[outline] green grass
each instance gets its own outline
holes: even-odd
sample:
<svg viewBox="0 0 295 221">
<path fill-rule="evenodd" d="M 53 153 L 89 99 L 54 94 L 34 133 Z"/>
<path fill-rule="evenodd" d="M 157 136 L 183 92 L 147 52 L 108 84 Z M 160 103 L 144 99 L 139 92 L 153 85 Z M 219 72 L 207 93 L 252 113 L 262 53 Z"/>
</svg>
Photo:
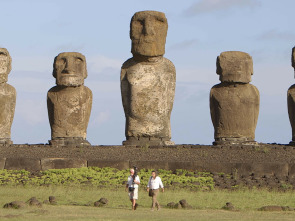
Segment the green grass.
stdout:
<svg viewBox="0 0 295 221">
<path fill-rule="evenodd" d="M 206 173 L 194 171 L 178 170 L 176 172 L 159 170 L 160 174 L 165 186 L 165 193 L 160 193 L 158 199 L 162 207 L 161 211 L 150 212 L 151 201 L 145 189 L 152 170 L 140 170 L 139 174 L 141 179 L 138 204 L 138 211 L 131 211 L 131 204 L 125 191 L 126 178 L 129 174 L 128 170 L 119 170 L 111 168 L 92 168 L 67 169 L 42 171 L 34 174 L 24 170 L 16 171 L 0 170 L 0 220 L 78 220 L 295 220 L 295 211 L 281 212 L 261 212 L 256 210 L 260 207 L 270 205 L 288 206 L 295 209 L 295 202 L 294 191 L 288 190 L 284 192 L 276 191 L 269 191 L 265 189 L 249 189 L 240 187 L 232 191 L 214 189 L 214 182 L 210 173 Z M 4 209 L 3 204 L 15 201 L 28 201 L 31 197 L 35 197 L 40 201 L 48 200 L 48 196 L 55 196 L 57 200 L 57 205 L 44 205 L 40 208 L 27 206 L 23 209 Z M 177 202 L 183 198 L 194 208 L 189 210 L 177 209 L 169 209 L 164 207 L 170 202 Z M 103 197 L 109 200 L 108 206 L 102 208 L 93 207 L 93 203 Z M 221 209 L 227 202 L 231 202 L 238 211 L 226 211 Z M 172 182 L 179 184 L 170 186 Z"/>
<path fill-rule="evenodd" d="M 250 190 L 226 191 L 218 190 L 208 191 L 168 190 L 164 193 L 160 193 L 158 199 L 163 209 L 159 211 L 150 212 L 151 199 L 144 190 L 142 186 L 139 193 L 139 207 L 137 211 L 131 211 L 131 204 L 123 187 L 119 188 L 103 188 L 79 186 L 51 186 L 47 187 L 43 186 L 34 187 L 12 186 L 0 186 L 0 220 L 86 220 L 170 220 L 295 220 L 295 212 L 263 212 L 257 211 L 258 208 L 268 205 L 275 205 L 295 207 L 295 203 L 294 192 L 278 192 L 263 190 Z M 5 209 L 1 207 L 6 203 L 16 200 L 25 201 L 34 196 L 40 201 L 47 200 L 49 195 L 54 195 L 57 199 L 58 204 L 56 206 L 50 205 L 43 205 L 42 208 L 32 207 L 17 210 L 13 209 Z M 167 203 L 172 201 L 177 202 L 182 199 L 186 199 L 189 204 L 193 206 L 192 210 L 182 210 L 164 208 Z M 106 198 L 110 201 L 106 208 L 97 208 L 92 206 L 83 206 L 85 204 L 99 200 L 102 196 Z M 221 210 L 221 207 L 227 202 L 231 202 L 239 211 L 235 212 Z M 3 218 L 9 214 L 11 218 Z M 77 206 L 72 206 L 74 202 Z"/>
</svg>

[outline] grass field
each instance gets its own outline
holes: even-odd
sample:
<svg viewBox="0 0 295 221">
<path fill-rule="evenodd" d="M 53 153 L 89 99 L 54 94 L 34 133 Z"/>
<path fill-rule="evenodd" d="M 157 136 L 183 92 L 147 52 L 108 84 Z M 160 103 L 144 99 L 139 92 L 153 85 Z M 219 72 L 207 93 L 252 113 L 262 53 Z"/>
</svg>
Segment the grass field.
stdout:
<svg viewBox="0 0 295 221">
<path fill-rule="evenodd" d="M 166 190 L 165 193 L 160 193 L 158 200 L 163 207 L 160 211 L 150 211 L 151 200 L 147 195 L 142 185 L 139 195 L 139 208 L 135 211 L 131 211 L 131 204 L 125 191 L 123 186 L 120 188 L 99 188 L 91 186 L 90 187 L 78 185 L 76 186 L 52 186 L 47 187 L 43 186 L 0 186 L 0 220 L 101 220 L 295 220 L 295 211 L 277 212 L 265 212 L 257 211 L 258 208 L 269 205 L 275 205 L 295 207 L 295 201 L 294 192 L 290 191 L 284 192 L 279 192 L 263 190 L 248 190 L 226 191 L 222 190 L 202 191 L 191 191 L 182 189 L 174 190 Z M 16 200 L 26 202 L 30 197 L 35 197 L 40 201 L 46 200 L 51 195 L 55 196 L 57 200 L 57 205 L 43 205 L 41 208 L 28 206 L 23 209 L 6 209 L 2 208 L 4 204 Z M 182 199 L 185 199 L 194 208 L 189 210 L 164 208 L 166 204 L 172 201 L 177 202 Z M 93 202 L 98 200 L 102 197 L 108 198 L 109 202 L 105 208 L 98 208 L 93 206 Z M 227 211 L 220 209 L 226 202 L 230 202 L 240 211 Z M 88 204 L 91 206 L 84 206 Z"/>
</svg>

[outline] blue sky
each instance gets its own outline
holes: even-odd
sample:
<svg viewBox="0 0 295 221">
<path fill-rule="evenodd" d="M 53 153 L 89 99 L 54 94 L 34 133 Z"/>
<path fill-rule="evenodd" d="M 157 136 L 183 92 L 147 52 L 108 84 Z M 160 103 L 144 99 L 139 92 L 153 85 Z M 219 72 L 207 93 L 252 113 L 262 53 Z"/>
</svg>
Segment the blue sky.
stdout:
<svg viewBox="0 0 295 221">
<path fill-rule="evenodd" d="M 177 74 L 176 93 L 171 119 L 172 131 L 172 140 L 179 144 L 211 144 L 214 139 L 209 107 L 209 93 L 212 86 L 220 82 L 216 73 L 216 57 L 223 51 L 237 50 L 247 52 L 254 58 L 254 73 L 251 83 L 259 89 L 261 98 L 260 111 L 256 133 L 256 141 L 261 142 L 288 143 L 291 139 L 291 129 L 288 117 L 286 97 L 288 88 L 294 83 L 294 71 L 291 65 L 291 50 L 295 45 L 295 30 L 291 24 L 294 15 L 295 1 L 291 0 L 272 1 L 264 0 L 190 0 L 183 1 L 169 0 L 151 0 L 147 1 L 135 0 L 114 1 L 76 0 L 25 0 L 0 0 L 2 11 L 0 46 L 8 49 L 12 58 L 12 68 L 8 83 L 15 87 L 18 94 L 14 121 L 12 128 L 12 140 L 16 143 L 46 143 L 50 138 L 50 130 L 47 112 L 46 99 L 47 91 L 56 84 L 52 74 L 52 66 L 54 57 L 61 52 L 78 51 L 86 56 L 89 77 L 84 82 L 93 92 L 93 106 L 88 129 L 88 140 L 93 144 L 105 145 L 120 144 L 124 139 L 125 119 L 121 101 L 120 86 L 120 68 L 123 62 L 132 56 L 130 52 L 129 26 L 131 17 L 136 11 L 153 10 L 165 12 L 168 22 L 168 32 L 165 57 L 171 60 L 176 67 Z"/>
</svg>

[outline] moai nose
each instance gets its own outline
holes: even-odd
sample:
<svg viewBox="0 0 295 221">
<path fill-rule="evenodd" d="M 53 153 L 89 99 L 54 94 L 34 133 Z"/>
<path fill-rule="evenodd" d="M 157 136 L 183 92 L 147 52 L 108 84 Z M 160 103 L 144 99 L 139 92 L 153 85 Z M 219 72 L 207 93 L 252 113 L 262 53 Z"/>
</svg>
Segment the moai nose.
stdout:
<svg viewBox="0 0 295 221">
<path fill-rule="evenodd" d="M 154 24 L 154 19 L 151 17 L 149 17 L 145 19 L 144 28 L 144 34 L 147 35 L 155 35 Z"/>
<path fill-rule="evenodd" d="M 75 70 L 74 63 L 74 59 L 70 58 L 66 59 L 65 63 L 65 67 L 63 71 L 63 72 L 67 73 L 76 71 Z"/>
</svg>

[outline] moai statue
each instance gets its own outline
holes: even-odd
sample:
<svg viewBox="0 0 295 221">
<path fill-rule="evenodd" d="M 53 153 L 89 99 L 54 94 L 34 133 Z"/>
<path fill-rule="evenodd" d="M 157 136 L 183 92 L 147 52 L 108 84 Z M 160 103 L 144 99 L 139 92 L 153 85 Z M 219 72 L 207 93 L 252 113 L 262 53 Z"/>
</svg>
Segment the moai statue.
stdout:
<svg viewBox="0 0 295 221">
<path fill-rule="evenodd" d="M 222 145 L 245 144 L 254 145 L 258 143 L 254 141 L 255 137 L 255 131 L 258 119 L 260 98 L 258 89 L 249 83 L 253 74 L 253 64 L 252 57 L 247 53 L 236 51 L 228 51 L 220 54 L 217 58 L 217 69 L 216 71 L 220 78 L 221 83 L 213 86 L 210 92 L 210 107 L 211 117 L 214 128 L 214 136 L 215 140 L 214 145 Z"/>
<path fill-rule="evenodd" d="M 289 119 L 291 124 L 292 130 L 292 140 L 290 143 L 290 145 L 295 145 L 295 84 L 293 84 L 288 90 L 287 95 L 288 109 Z M 292 50 L 292 59 L 291 57 L 292 66 L 295 70 L 295 46 Z"/>
<path fill-rule="evenodd" d="M 11 140 L 11 128 L 14 116 L 16 101 L 16 91 L 14 87 L 6 83 L 8 80 L 8 74 L 10 73 L 11 69 L 11 64 L 12 60 L 7 49 L 3 48 L 0 48 L 0 145 L 8 145 L 13 143 Z"/>
<path fill-rule="evenodd" d="M 164 13 L 155 11 L 142 11 L 134 14 L 131 20 L 130 29 L 130 37 L 132 42 L 132 46 L 131 50 L 133 57 L 129 59 L 122 65 L 121 72 L 121 91 L 122 99 L 126 120 L 126 125 L 125 130 L 126 140 L 122 144 L 126 146 L 135 145 L 139 146 L 148 145 L 172 145 L 175 143 L 171 141 L 171 133 L 170 118 L 173 105 L 175 90 L 176 72 L 173 63 L 167 59 L 163 57 L 165 50 L 165 45 L 168 27 L 167 20 Z"/>
<path fill-rule="evenodd" d="M 69 146 L 78 146 L 91 145 L 86 139 L 86 133 L 91 111 L 92 103 L 92 93 L 90 89 L 84 85 L 84 80 L 87 76 L 86 59 L 82 54 L 75 52 L 64 52 L 66 53 L 61 53 L 54 59 L 53 70 L 53 75 L 56 79 L 57 86 L 54 87 L 49 90 L 47 96 L 47 101 L 48 113 L 51 129 L 51 140 L 48 142 L 52 145 L 63 146 L 71 145 Z"/>
</svg>

